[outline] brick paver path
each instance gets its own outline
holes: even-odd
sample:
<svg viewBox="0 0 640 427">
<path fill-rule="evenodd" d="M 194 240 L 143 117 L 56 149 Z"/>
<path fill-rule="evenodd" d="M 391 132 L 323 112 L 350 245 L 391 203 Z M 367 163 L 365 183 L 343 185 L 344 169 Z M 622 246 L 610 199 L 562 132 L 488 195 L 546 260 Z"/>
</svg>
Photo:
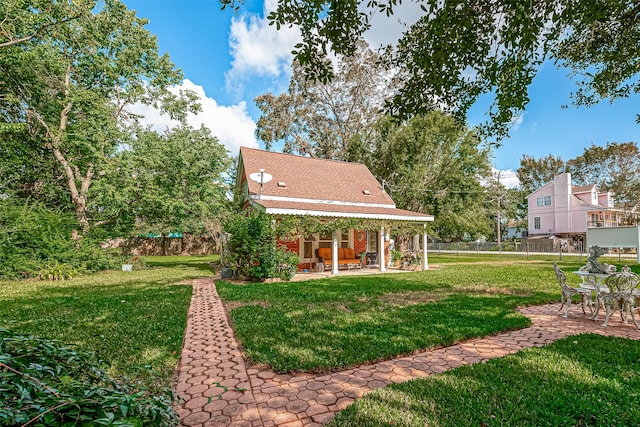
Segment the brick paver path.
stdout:
<svg viewBox="0 0 640 427">
<path fill-rule="evenodd" d="M 590 321 L 577 310 L 573 311 L 568 319 L 562 319 L 558 304 L 524 308 L 520 311 L 532 319 L 532 327 L 483 338 L 471 340 L 448 347 L 374 364 L 361 366 L 327 375 L 284 375 L 265 370 L 247 368 L 212 278 L 194 280 L 192 298 L 183 348 L 176 377 L 175 392 L 179 400 L 175 408 L 184 426 L 204 427 L 209 426 L 319 426 L 331 420 L 335 414 L 372 389 L 443 372 L 466 364 L 475 363 L 517 352 L 524 348 L 544 345 L 568 336 L 585 332 L 640 339 L 640 332 L 631 324 L 623 324 L 617 314 L 607 328 L 601 327 L 601 322 Z"/>
</svg>

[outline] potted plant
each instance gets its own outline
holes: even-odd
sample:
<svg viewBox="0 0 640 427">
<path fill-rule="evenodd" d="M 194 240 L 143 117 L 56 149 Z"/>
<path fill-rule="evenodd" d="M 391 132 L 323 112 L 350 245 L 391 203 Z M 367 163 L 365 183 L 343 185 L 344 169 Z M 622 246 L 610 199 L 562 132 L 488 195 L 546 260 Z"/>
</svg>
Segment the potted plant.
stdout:
<svg viewBox="0 0 640 427">
<path fill-rule="evenodd" d="M 403 256 L 402 251 L 394 249 L 393 249 L 389 252 L 391 252 L 391 262 L 394 267 L 398 267 L 400 266 L 400 262 Z"/>
</svg>

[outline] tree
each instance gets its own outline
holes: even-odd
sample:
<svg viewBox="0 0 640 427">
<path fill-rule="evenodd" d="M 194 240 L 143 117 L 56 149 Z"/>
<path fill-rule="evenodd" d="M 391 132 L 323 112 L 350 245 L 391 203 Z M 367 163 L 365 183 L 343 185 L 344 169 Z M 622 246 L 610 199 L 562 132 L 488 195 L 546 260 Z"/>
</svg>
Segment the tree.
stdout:
<svg viewBox="0 0 640 427">
<path fill-rule="evenodd" d="M 226 196 L 226 187 L 223 182 L 223 174 L 228 170 L 230 163 L 226 148 L 204 127 L 197 129 L 183 126 L 166 131 L 162 136 L 150 130 L 140 131 L 129 148 L 121 153 L 121 164 L 126 173 L 118 170 L 117 176 L 127 176 L 127 183 L 110 176 L 96 186 L 95 209 L 99 206 L 119 207 L 120 212 L 111 216 L 119 217 L 127 210 L 130 218 L 135 218 L 137 231 L 167 234 L 172 231 L 205 232 L 205 224 L 211 227 L 211 222 L 222 215 L 230 203 Z M 106 200 L 114 196 L 117 200 Z"/>
<path fill-rule="evenodd" d="M 127 120 L 135 120 L 127 114 L 126 106 L 138 102 L 169 108 L 170 102 L 175 102 L 171 111 L 176 118 L 188 111 L 187 97 L 181 99 L 167 91 L 170 85 L 179 83 L 181 76 L 166 55 L 159 55 L 156 39 L 144 27 L 147 21 L 137 17 L 117 0 L 107 0 L 103 3 L 87 2 L 77 3 L 96 11 L 85 19 L 65 19 L 53 14 L 56 7 L 39 10 L 41 22 L 56 22 L 55 31 L 36 31 L 36 36 L 0 49 L 0 72 L 2 76 L 0 91 L 0 113 L 5 122 L 22 124 L 38 144 L 37 148 L 55 162 L 57 170 L 63 178 L 65 188 L 83 232 L 101 223 L 92 219 L 88 209 L 91 188 L 94 183 L 118 169 L 114 162 L 118 152 L 128 140 Z M 53 2 L 62 8 L 70 2 Z"/>
<path fill-rule="evenodd" d="M 372 51 L 364 42 L 359 42 L 358 49 L 353 57 L 344 57 L 337 61 L 336 72 L 331 82 L 310 81 L 306 79 L 302 67 L 295 62 L 288 92 L 275 96 L 269 93 L 256 98 L 256 102 L 262 114 L 257 123 L 257 134 L 269 150 L 275 142 L 284 141 L 283 152 L 294 152 L 315 157 L 341 160 L 362 161 L 370 150 L 373 124 L 379 119 L 391 82 L 392 73 L 386 70 L 380 56 Z"/>
<path fill-rule="evenodd" d="M 567 162 L 568 168 L 576 182 L 583 185 L 590 185 L 595 184 L 600 191 L 612 191 L 617 203 L 621 204 L 630 209 L 637 207 L 640 201 L 640 150 L 635 142 L 619 143 L 609 143 L 604 147 L 592 145 L 584 150 L 583 154 Z"/>
<path fill-rule="evenodd" d="M 436 217 L 432 227 L 441 239 L 458 240 L 466 233 L 473 235 L 488 234 L 490 230 L 484 216 L 483 203 L 485 192 L 478 178 L 490 175 L 489 150 L 474 133 L 459 125 L 453 117 L 437 112 L 432 112 L 404 122 L 398 122 L 390 118 L 385 118 L 378 124 L 375 142 L 375 150 L 369 167 L 390 193 L 399 208 L 432 214 Z"/>
<path fill-rule="evenodd" d="M 560 66 L 568 68 L 578 79 L 578 88 L 573 95 L 576 105 L 590 105 L 604 99 L 614 100 L 640 91 L 637 62 L 640 58 L 640 45 L 637 41 L 640 28 L 640 3 L 626 0 L 599 1 L 549 0 L 516 1 L 498 0 L 489 2 L 480 0 L 462 1 L 426 0 L 420 4 L 424 15 L 405 32 L 398 45 L 398 53 L 393 62 L 406 73 L 405 84 L 394 99 L 391 111 L 400 117 L 407 117 L 435 109 L 455 112 L 461 120 L 480 94 L 492 93 L 496 96 L 489 112 L 491 122 L 483 127 L 484 131 L 500 138 L 507 134 L 510 123 L 518 112 L 524 109 L 529 100 L 527 89 L 544 61 L 549 60 Z M 303 41 L 294 49 L 295 58 L 304 66 L 309 78 L 327 80 L 332 76 L 326 54 L 330 50 L 338 54 L 353 54 L 356 50 L 355 42 L 370 26 L 372 13 L 385 13 L 390 17 L 401 0 L 334 1 L 325 2 L 278 0 L 277 7 L 268 17 L 275 26 L 297 25 L 301 30 Z M 240 0 L 219 0 L 223 7 L 238 7 Z"/>
<path fill-rule="evenodd" d="M 565 171 L 565 162 L 559 157 L 554 156 L 550 154 L 544 157 L 537 159 L 532 156 L 524 154 L 520 160 L 520 166 L 516 171 L 517 176 L 525 197 L 545 184 L 553 180 L 555 176 Z"/>
<path fill-rule="evenodd" d="M 55 31 L 56 27 L 73 20 L 85 19 L 91 16 L 92 1 L 82 0 L 69 1 L 35 0 L 4 0 L 0 5 L 0 49 L 26 42 L 42 35 L 47 32 Z"/>
</svg>

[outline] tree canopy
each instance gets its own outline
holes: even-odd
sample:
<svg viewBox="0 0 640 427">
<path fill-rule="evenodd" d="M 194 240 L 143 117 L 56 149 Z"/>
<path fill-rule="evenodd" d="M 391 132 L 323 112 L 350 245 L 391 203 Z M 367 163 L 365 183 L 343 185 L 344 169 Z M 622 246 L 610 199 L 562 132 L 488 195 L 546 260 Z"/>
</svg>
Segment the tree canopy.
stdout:
<svg viewBox="0 0 640 427">
<path fill-rule="evenodd" d="M 370 151 L 373 125 L 380 117 L 393 80 L 378 54 L 372 51 L 364 42 L 359 42 L 357 51 L 350 57 L 340 57 L 337 62 L 334 78 L 330 82 L 313 81 L 307 80 L 300 63 L 294 62 L 288 92 L 276 96 L 270 93 L 258 96 L 256 102 L 262 114 L 257 123 L 257 134 L 269 150 L 275 142 L 283 142 L 283 151 L 318 157 L 340 160 L 361 161 L 363 151 Z"/>
<path fill-rule="evenodd" d="M 422 116 L 417 116 L 405 122 L 399 122 L 390 118 L 383 119 L 377 126 L 374 151 L 369 162 L 370 169 L 385 187 L 400 208 L 433 214 L 435 218 L 432 228 L 437 236 L 446 240 L 458 240 L 466 234 L 473 236 L 488 235 L 491 231 L 482 213 L 484 209 L 485 189 L 479 180 L 490 175 L 489 150 L 475 134 L 455 121 L 452 117 L 439 112 L 432 112 Z"/>
<path fill-rule="evenodd" d="M 175 91 L 174 86 L 181 83 L 182 76 L 166 54 L 160 55 L 156 38 L 146 28 L 147 21 L 138 17 L 119 0 L 37 1 L 9 0 L 0 4 L 0 78 L 0 131 L 4 142 L 0 148 L 0 194 L 6 197 L 38 199 L 49 207 L 74 212 L 82 231 L 86 233 L 104 225 L 119 233 L 129 233 L 135 225 L 162 231 L 169 228 L 192 231 L 226 201 L 220 183 L 228 165 L 227 151 L 204 129 L 192 129 L 184 125 L 161 136 L 140 127 L 135 116 L 128 111 L 132 104 L 140 103 L 154 106 L 183 122 L 188 112 L 199 108 L 192 93 Z"/>
<path fill-rule="evenodd" d="M 624 0 L 576 1 L 572 0 L 492 1 L 473 0 L 455 1 L 427 0 L 419 3 L 424 15 L 403 34 L 393 61 L 405 74 L 404 83 L 389 106 L 392 113 L 400 117 L 408 117 L 435 109 L 454 113 L 462 118 L 482 93 L 493 93 L 494 100 L 489 110 L 490 121 L 483 127 L 484 132 L 500 138 L 507 135 L 510 123 L 529 101 L 528 87 L 545 61 L 567 68 L 577 80 L 577 87 L 572 95 L 576 105 L 591 105 L 603 99 L 611 100 L 636 94 L 640 89 L 638 76 L 640 57 L 640 3 Z M 278 0 L 276 9 L 267 17 L 277 27 L 295 25 L 301 29 L 302 41 L 294 50 L 296 60 L 305 67 L 308 77 L 325 81 L 332 75 L 328 52 L 350 55 L 356 51 L 356 43 L 370 26 L 373 13 L 385 13 L 390 19 L 402 0 L 332 1 L 327 2 Z M 239 7 L 241 0 L 219 0 L 223 7 Z"/>
</svg>

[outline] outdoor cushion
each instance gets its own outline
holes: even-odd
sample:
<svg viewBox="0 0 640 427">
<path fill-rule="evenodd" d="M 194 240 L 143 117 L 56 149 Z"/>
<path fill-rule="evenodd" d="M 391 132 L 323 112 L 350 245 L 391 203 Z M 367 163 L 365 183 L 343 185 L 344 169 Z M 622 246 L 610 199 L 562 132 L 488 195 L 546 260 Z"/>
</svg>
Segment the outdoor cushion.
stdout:
<svg viewBox="0 0 640 427">
<path fill-rule="evenodd" d="M 355 259 L 354 250 L 355 249 L 349 248 L 343 248 L 343 255 L 338 258 L 341 259 L 346 259 L 350 260 Z"/>
<path fill-rule="evenodd" d="M 330 248 L 318 248 L 317 251 L 318 257 L 319 257 L 325 260 L 330 260 L 332 257 L 332 249 Z"/>
</svg>

